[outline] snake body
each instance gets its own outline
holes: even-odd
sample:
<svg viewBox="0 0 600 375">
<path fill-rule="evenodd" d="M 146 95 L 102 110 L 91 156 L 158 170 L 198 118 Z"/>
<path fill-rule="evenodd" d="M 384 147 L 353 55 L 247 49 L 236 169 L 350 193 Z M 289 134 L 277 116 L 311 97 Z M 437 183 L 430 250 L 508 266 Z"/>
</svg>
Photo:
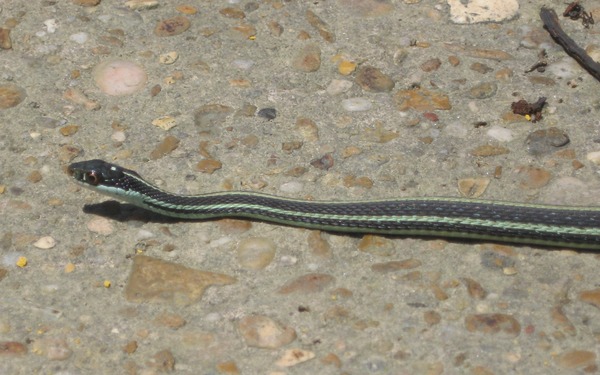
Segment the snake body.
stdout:
<svg viewBox="0 0 600 375">
<path fill-rule="evenodd" d="M 238 191 L 210 193 L 198 195 L 181 195 L 168 192 L 146 181 L 137 172 L 100 160 L 90 160 L 71 164 L 67 170 L 75 181 L 90 189 L 166 216 L 185 219 L 203 220 L 229 217 L 263 221 L 279 224 L 336 232 L 381 234 L 399 236 L 430 236 L 547 246 L 587 249 L 600 249 L 600 207 L 558 206 L 456 198 L 431 197 L 357 201 L 313 201 L 285 198 L 261 193 Z"/>
</svg>

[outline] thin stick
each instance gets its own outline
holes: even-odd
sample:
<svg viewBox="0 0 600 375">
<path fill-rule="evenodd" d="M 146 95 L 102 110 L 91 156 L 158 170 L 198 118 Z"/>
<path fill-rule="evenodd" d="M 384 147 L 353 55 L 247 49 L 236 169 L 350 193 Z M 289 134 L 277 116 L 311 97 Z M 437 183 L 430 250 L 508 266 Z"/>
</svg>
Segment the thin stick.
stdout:
<svg viewBox="0 0 600 375">
<path fill-rule="evenodd" d="M 564 32 L 561 27 L 556 12 L 552 9 L 543 7 L 540 12 L 540 15 L 545 27 L 549 33 L 558 44 L 562 46 L 566 53 L 573 58 L 596 79 L 600 81 L 600 64 L 595 61 Z"/>
</svg>

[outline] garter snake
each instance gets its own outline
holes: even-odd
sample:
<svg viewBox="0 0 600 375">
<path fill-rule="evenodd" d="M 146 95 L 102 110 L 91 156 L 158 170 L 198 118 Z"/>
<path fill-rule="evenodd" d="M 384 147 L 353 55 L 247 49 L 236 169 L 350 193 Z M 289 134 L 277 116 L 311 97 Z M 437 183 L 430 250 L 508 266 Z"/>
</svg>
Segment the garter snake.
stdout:
<svg viewBox="0 0 600 375">
<path fill-rule="evenodd" d="M 181 195 L 167 192 L 143 179 L 137 172 L 100 160 L 90 160 L 71 164 L 67 169 L 75 181 L 95 191 L 166 216 L 185 219 L 211 219 L 228 217 L 241 218 L 334 232 L 365 233 L 404 236 L 430 236 L 585 249 L 600 249 L 600 207 L 558 206 L 456 198 L 428 197 L 362 201 L 311 201 L 286 198 L 254 192 L 236 191 L 219 192 L 196 195 Z"/>
</svg>

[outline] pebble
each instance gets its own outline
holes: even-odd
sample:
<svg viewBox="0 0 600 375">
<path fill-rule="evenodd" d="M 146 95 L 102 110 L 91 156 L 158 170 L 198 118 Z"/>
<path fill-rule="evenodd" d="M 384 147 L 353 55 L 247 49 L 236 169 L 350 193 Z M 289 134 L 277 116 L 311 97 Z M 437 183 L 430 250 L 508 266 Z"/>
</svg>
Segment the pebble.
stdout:
<svg viewBox="0 0 600 375">
<path fill-rule="evenodd" d="M 44 356 L 50 360 L 54 360 L 58 361 L 67 359 L 71 356 L 72 352 L 68 345 L 67 341 L 63 339 L 53 338 L 42 338 L 35 340 L 32 344 L 31 349 L 33 353 Z"/>
<path fill-rule="evenodd" d="M 497 84 L 494 82 L 485 82 L 476 85 L 470 89 L 467 94 L 470 98 L 475 99 L 484 99 L 489 98 L 495 95 L 497 91 Z"/>
<path fill-rule="evenodd" d="M 53 237 L 49 236 L 44 236 L 39 239 L 33 244 L 36 248 L 43 249 L 50 249 L 56 246 L 56 241 Z"/>
<path fill-rule="evenodd" d="M 291 280 L 278 289 L 278 293 L 280 294 L 303 293 L 301 294 L 317 293 L 322 291 L 336 280 L 334 277 L 328 274 L 310 273 Z"/>
<path fill-rule="evenodd" d="M 143 68 L 138 64 L 134 62 L 125 60 L 108 60 L 99 64 L 94 68 L 92 73 L 97 87 L 105 94 L 113 96 L 119 96 L 130 95 L 139 91 L 145 87 L 147 80 L 147 75 Z"/>
<path fill-rule="evenodd" d="M 490 179 L 486 178 L 466 178 L 458 180 L 458 189 L 461 196 L 469 198 L 477 198 L 482 196 L 485 192 L 490 183 Z"/>
<path fill-rule="evenodd" d="M 153 9 L 159 6 L 159 4 L 158 0 L 129 0 L 125 2 L 125 6 L 132 10 L 138 10 L 136 11 Z"/>
<path fill-rule="evenodd" d="M 440 59 L 438 58 L 433 58 L 424 62 L 420 65 L 420 69 L 424 71 L 425 72 L 431 72 L 437 70 L 438 70 L 442 63 Z"/>
<path fill-rule="evenodd" d="M 388 238 L 380 236 L 372 235 L 365 235 L 359 242 L 357 246 L 359 250 L 373 255 L 380 256 L 390 256 L 396 253 L 396 249 L 393 241 Z"/>
<path fill-rule="evenodd" d="M 266 316 L 257 315 L 253 315 L 242 318 L 238 323 L 237 327 L 240 334 L 248 346 L 269 349 L 276 349 L 293 342 L 296 338 L 296 333 L 294 329 L 290 327 L 281 325 L 272 319 Z"/>
<path fill-rule="evenodd" d="M 97 110 L 101 108 L 101 106 L 99 102 L 89 99 L 80 89 L 74 88 L 68 88 L 63 94 L 63 98 L 72 102 L 76 104 L 83 105 L 86 110 Z"/>
<path fill-rule="evenodd" d="M 332 95 L 330 96 L 335 96 L 339 95 L 348 91 L 352 88 L 353 84 L 353 82 L 346 80 L 341 80 L 335 79 L 330 82 L 330 83 L 326 89 L 327 94 Z"/>
<path fill-rule="evenodd" d="M 160 373 L 166 373 L 173 372 L 175 369 L 176 360 L 174 356 L 170 350 L 166 349 L 156 352 L 147 362 L 149 366 L 156 369 Z"/>
<path fill-rule="evenodd" d="M 372 103 L 368 99 L 360 97 L 350 98 L 342 100 L 342 106 L 344 110 L 351 112 L 357 112 L 370 110 L 372 107 Z"/>
<path fill-rule="evenodd" d="M 206 288 L 213 285 L 227 285 L 235 283 L 236 279 L 227 275 L 212 272 L 202 271 L 143 255 L 137 255 L 134 259 L 130 275 L 125 288 L 125 296 L 128 301 L 140 303 L 145 302 L 152 302 L 178 306 L 183 306 L 198 302 L 201 298 Z"/>
<path fill-rule="evenodd" d="M 479 146 L 469 152 L 472 156 L 485 157 L 496 156 L 506 154 L 510 152 L 508 148 L 502 146 L 490 145 L 488 144 L 486 145 Z"/>
<path fill-rule="evenodd" d="M 165 65 L 170 65 L 174 63 L 178 60 L 179 55 L 176 51 L 173 51 L 159 55 L 159 63 Z"/>
<path fill-rule="evenodd" d="M 163 20 L 157 23 L 154 32 L 156 36 L 163 37 L 168 37 L 178 35 L 188 30 L 191 24 L 190 20 L 184 16 L 175 16 L 175 17 Z"/>
<path fill-rule="evenodd" d="M 520 333 L 521 329 L 521 325 L 513 316 L 499 313 L 490 313 L 486 314 L 473 314 L 465 317 L 465 326 L 468 331 L 473 332 L 477 332 L 485 334 L 501 334 L 510 337 L 517 337 Z"/>
<path fill-rule="evenodd" d="M 14 107 L 21 103 L 25 99 L 26 95 L 25 90 L 18 86 L 13 84 L 5 84 L 0 86 L 0 110 Z"/>
<path fill-rule="evenodd" d="M 78 33 L 72 34 L 69 38 L 69 40 L 73 41 L 79 44 L 83 44 L 87 42 L 89 38 L 89 34 L 84 32 L 80 32 Z"/>
<path fill-rule="evenodd" d="M 471 0 L 466 3 L 460 0 L 446 0 L 450 8 L 450 18 L 452 22 L 459 24 L 471 24 L 487 22 L 501 22 L 509 20 L 517 16 L 519 8 L 518 0 Z"/>
<path fill-rule="evenodd" d="M 0 48 L 5 50 L 13 48 L 12 47 L 12 41 L 10 37 L 11 28 L 4 28 L 0 27 Z"/>
<path fill-rule="evenodd" d="M 395 94 L 394 99 L 400 111 L 405 111 L 412 109 L 423 112 L 438 110 L 448 110 L 452 108 L 448 96 L 442 93 L 432 91 L 422 88 L 418 88 L 416 89 L 400 90 Z"/>
<path fill-rule="evenodd" d="M 570 369 L 585 368 L 589 367 L 591 371 L 582 371 L 585 372 L 596 372 L 597 368 L 596 365 L 596 353 L 592 351 L 582 350 L 569 350 L 555 357 L 555 361 L 557 365 L 565 369 Z"/>
<path fill-rule="evenodd" d="M 331 43 L 335 41 L 335 35 L 326 23 L 313 12 L 311 10 L 307 10 L 305 14 L 306 14 L 306 18 L 309 24 L 315 28 L 323 39 L 328 42 Z"/>
<path fill-rule="evenodd" d="M 296 70 L 300 72 L 309 73 L 318 71 L 320 67 L 321 63 L 321 51 L 318 45 L 314 44 L 310 44 L 305 46 L 296 53 L 292 61 L 292 67 Z"/>
<path fill-rule="evenodd" d="M 177 148 L 180 144 L 180 140 L 173 136 L 169 135 L 164 138 L 162 142 L 157 145 L 151 152 L 149 156 L 151 160 L 155 160 L 163 157 L 169 154 Z"/>
<path fill-rule="evenodd" d="M 562 130 L 555 127 L 549 127 L 551 128 L 541 129 L 532 132 L 526 137 L 525 143 L 527 146 L 527 151 L 529 154 L 537 156 L 550 154 L 556 152 L 557 148 L 565 146 L 570 142 L 569 136 Z"/>
<path fill-rule="evenodd" d="M 202 130 L 210 130 L 210 128 L 214 126 L 218 126 L 222 125 L 225 121 L 228 115 L 234 112 L 233 108 L 219 104 L 208 104 L 200 107 L 194 111 L 194 123 Z"/>
<path fill-rule="evenodd" d="M 500 142 L 509 142 L 514 138 L 512 130 L 496 125 L 494 125 L 487 130 L 486 134 L 491 138 Z"/>
<path fill-rule="evenodd" d="M 586 303 L 592 304 L 594 306 L 600 309 L 600 288 L 596 288 L 596 289 L 587 290 L 580 292 L 579 297 L 580 300 Z"/>
<path fill-rule="evenodd" d="M 9 341 L 0 341 L 0 358 L 4 357 L 13 356 L 18 356 L 23 355 L 27 353 L 27 346 L 19 342 Z"/>
<path fill-rule="evenodd" d="M 177 119 L 171 116 L 162 116 L 151 121 L 152 125 L 156 126 L 163 130 L 167 131 L 171 129 L 177 125 Z"/>
<path fill-rule="evenodd" d="M 388 76 L 383 73 L 377 68 L 366 65 L 362 65 L 358 70 L 355 78 L 355 82 L 365 90 L 371 92 L 390 92 L 394 88 L 395 84 L 393 80 Z"/>
<path fill-rule="evenodd" d="M 305 362 L 316 357 L 314 352 L 298 348 L 293 348 L 285 350 L 281 357 L 274 363 L 280 367 L 291 367 L 303 362 Z"/>
<path fill-rule="evenodd" d="M 213 159 L 204 159 L 197 163 L 195 168 L 197 171 L 202 173 L 211 174 L 218 170 L 222 168 L 222 164 L 220 161 Z"/>
<path fill-rule="evenodd" d="M 595 164 L 596 165 L 600 165 L 600 151 L 595 151 L 587 153 L 586 158 L 589 161 Z"/>
<path fill-rule="evenodd" d="M 537 167 L 527 166 L 520 167 L 516 167 L 515 171 L 519 179 L 518 183 L 520 188 L 525 189 L 538 189 L 548 184 L 552 177 L 551 173 L 545 169 Z"/>
<path fill-rule="evenodd" d="M 370 266 L 373 272 L 384 273 L 394 272 L 402 270 L 412 269 L 420 267 L 422 263 L 420 260 L 412 258 L 401 261 L 391 261 L 383 263 L 376 263 Z"/>
<path fill-rule="evenodd" d="M 257 116 L 264 118 L 265 118 L 268 120 L 272 120 L 276 118 L 277 116 L 277 112 L 275 108 L 262 108 L 257 112 Z"/>
<path fill-rule="evenodd" d="M 102 217 L 95 217 L 91 219 L 86 223 L 87 229 L 93 233 L 94 233 L 106 236 L 110 235 L 114 232 L 114 228 L 112 224 L 112 221 Z"/>
<path fill-rule="evenodd" d="M 319 140 L 319 134 L 318 127 L 312 119 L 304 117 L 299 117 L 296 122 L 295 127 L 296 129 L 305 140 L 310 142 L 314 142 Z"/>
<path fill-rule="evenodd" d="M 274 258 L 276 251 L 276 245 L 269 238 L 255 237 L 242 239 L 239 244 L 237 250 L 237 258 L 238 262 L 242 268 L 252 270 L 261 270 L 268 266 Z"/>
<path fill-rule="evenodd" d="M 280 185 L 279 190 L 282 192 L 290 194 L 297 194 L 303 191 L 304 187 L 304 184 L 298 181 L 289 181 L 291 182 L 287 182 Z"/>
<path fill-rule="evenodd" d="M 582 70 L 576 61 L 570 57 L 567 57 L 550 64 L 546 67 L 545 71 L 555 76 L 564 80 L 572 79 L 581 74 Z"/>
</svg>

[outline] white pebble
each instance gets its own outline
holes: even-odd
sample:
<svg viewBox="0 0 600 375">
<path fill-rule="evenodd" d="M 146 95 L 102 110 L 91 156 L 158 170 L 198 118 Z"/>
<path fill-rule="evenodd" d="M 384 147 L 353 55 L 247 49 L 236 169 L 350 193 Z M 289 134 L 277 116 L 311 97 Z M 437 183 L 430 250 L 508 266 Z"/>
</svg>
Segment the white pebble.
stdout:
<svg viewBox="0 0 600 375">
<path fill-rule="evenodd" d="M 462 138 L 466 137 L 468 132 L 466 126 L 465 126 L 458 122 L 453 122 L 449 124 L 443 129 L 445 134 L 453 137 Z"/>
<path fill-rule="evenodd" d="M 154 233 L 150 232 L 152 231 L 145 230 L 141 229 L 143 230 L 139 230 L 136 236 L 136 241 L 142 241 L 150 239 L 155 237 Z"/>
<path fill-rule="evenodd" d="M 44 236 L 39 239 L 33 244 L 36 248 L 43 249 L 48 249 L 52 248 L 56 246 L 56 240 L 50 236 Z"/>
<path fill-rule="evenodd" d="M 111 135 L 111 139 L 116 142 L 123 142 L 126 140 L 126 136 L 124 132 L 122 131 L 116 131 Z"/>
<path fill-rule="evenodd" d="M 353 85 L 352 81 L 335 79 L 331 81 L 326 90 L 327 93 L 332 96 L 338 95 L 342 93 L 347 92 Z"/>
<path fill-rule="evenodd" d="M 75 42 L 79 44 L 83 44 L 89 39 L 89 35 L 87 33 L 83 32 L 79 32 L 79 33 L 72 34 L 69 38 L 70 40 Z"/>
<path fill-rule="evenodd" d="M 372 103 L 368 100 L 364 98 L 349 98 L 351 99 L 346 99 L 342 101 L 342 105 L 344 109 L 351 112 L 362 111 L 366 111 L 372 108 Z"/>
<path fill-rule="evenodd" d="M 560 78 L 565 79 L 570 79 L 574 77 L 581 72 L 581 69 L 575 61 L 575 60 L 569 57 L 570 58 L 564 58 L 556 62 L 549 65 L 546 69 L 546 71 L 551 73 Z"/>
<path fill-rule="evenodd" d="M 232 65 L 237 68 L 244 70 L 247 70 L 251 68 L 255 63 L 254 61 L 250 60 L 245 60 L 240 59 L 232 61 Z"/>
<path fill-rule="evenodd" d="M 56 32 L 57 28 L 57 24 L 55 19 L 49 19 L 44 21 L 44 24 L 48 33 L 52 33 Z"/>
<path fill-rule="evenodd" d="M 600 151 L 593 151 L 595 152 L 591 152 L 586 155 L 587 160 L 588 160 L 597 165 L 600 165 Z"/>
<path fill-rule="evenodd" d="M 500 126 L 493 126 L 487 131 L 487 135 L 493 139 L 497 140 L 501 142 L 508 142 L 512 140 L 513 139 L 513 135 L 511 130 Z"/>
<path fill-rule="evenodd" d="M 87 229 L 92 232 L 103 235 L 109 235 L 113 233 L 114 229 L 113 225 L 111 223 L 108 219 L 100 217 L 95 217 L 97 218 L 93 218 L 87 222 Z"/>
<path fill-rule="evenodd" d="M 300 182 L 296 181 L 290 181 L 292 182 L 283 183 L 280 187 L 280 191 L 287 193 L 298 193 L 302 191 L 304 186 L 305 185 Z"/>
</svg>

